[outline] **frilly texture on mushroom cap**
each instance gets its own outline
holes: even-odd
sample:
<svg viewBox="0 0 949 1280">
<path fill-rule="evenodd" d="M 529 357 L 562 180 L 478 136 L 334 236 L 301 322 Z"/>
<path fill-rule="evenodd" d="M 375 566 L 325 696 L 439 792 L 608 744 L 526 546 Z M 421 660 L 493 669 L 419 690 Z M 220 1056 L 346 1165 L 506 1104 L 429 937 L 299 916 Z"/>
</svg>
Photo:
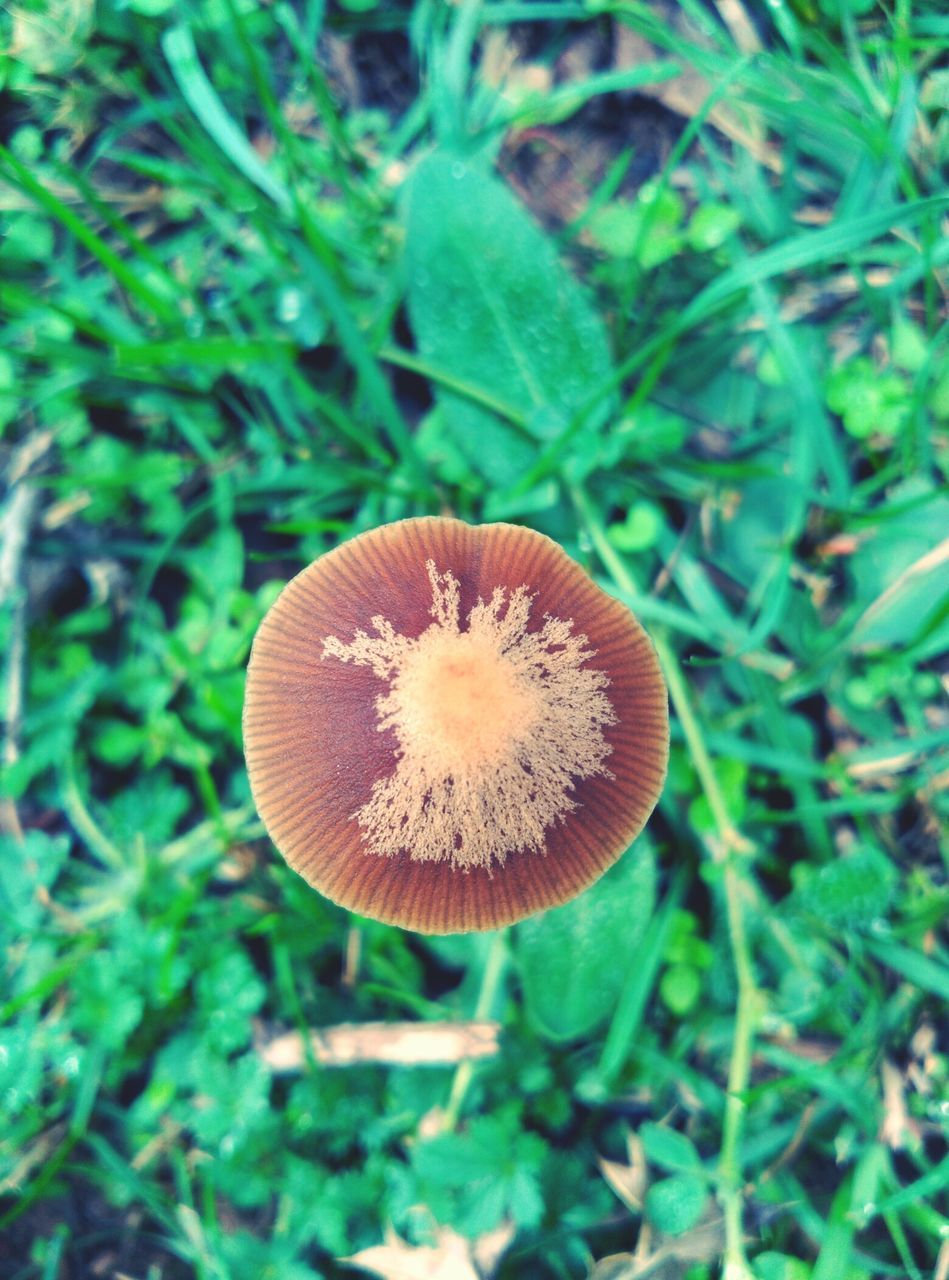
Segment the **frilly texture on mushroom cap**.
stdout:
<svg viewBox="0 0 949 1280">
<path fill-rule="evenodd" d="M 470 526 L 456 519 L 428 517 L 400 521 L 360 535 L 318 559 L 288 584 L 262 622 L 252 648 L 244 712 L 245 751 L 255 802 L 271 836 L 291 867 L 328 898 L 353 911 L 420 932 L 442 933 L 495 928 L 562 903 L 587 887 L 619 857 L 642 828 L 660 795 L 669 755 L 666 689 L 651 642 L 627 608 L 599 588 L 552 540 L 529 529 L 505 524 Z"/>
</svg>

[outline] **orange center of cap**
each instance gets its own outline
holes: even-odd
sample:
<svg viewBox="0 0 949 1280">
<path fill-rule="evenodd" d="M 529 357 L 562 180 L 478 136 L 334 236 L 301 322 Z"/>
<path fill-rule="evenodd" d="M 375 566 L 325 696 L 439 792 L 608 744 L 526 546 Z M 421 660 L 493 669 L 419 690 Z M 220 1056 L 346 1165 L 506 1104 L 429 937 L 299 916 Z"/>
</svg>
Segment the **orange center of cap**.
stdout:
<svg viewBox="0 0 949 1280">
<path fill-rule="evenodd" d="M 406 851 L 414 860 L 449 860 L 463 869 L 501 864 L 513 850 L 543 850 L 546 828 L 577 807 L 573 794 L 576 781 L 610 772 L 604 763 L 611 750 L 602 730 L 617 720 L 605 691 L 609 678 L 587 664 L 594 654 L 570 620 L 546 616 L 539 630 L 529 628 L 531 596 L 525 585 L 511 591 L 498 587 L 469 611 L 466 629 L 461 629 L 459 583 L 449 569 L 440 573 L 431 559 L 425 564 L 432 590 L 431 625 L 416 638 L 402 637 L 382 614 L 372 618 L 375 637 L 359 630 L 348 644 L 335 636 L 323 639 L 323 657 L 368 666 L 388 687 L 376 700 L 377 729 L 393 732 L 398 743 L 392 774 L 375 781 L 368 801 L 355 813 L 370 852 L 390 857 Z"/>
<path fill-rule="evenodd" d="M 528 733 L 538 716 L 539 690 L 531 687 L 490 637 L 431 628 L 422 636 L 393 681 L 393 696 L 399 708 L 393 717 L 401 730 L 404 749 L 427 753 L 434 771 L 456 777 L 469 777 L 509 752 L 514 742 Z"/>
</svg>

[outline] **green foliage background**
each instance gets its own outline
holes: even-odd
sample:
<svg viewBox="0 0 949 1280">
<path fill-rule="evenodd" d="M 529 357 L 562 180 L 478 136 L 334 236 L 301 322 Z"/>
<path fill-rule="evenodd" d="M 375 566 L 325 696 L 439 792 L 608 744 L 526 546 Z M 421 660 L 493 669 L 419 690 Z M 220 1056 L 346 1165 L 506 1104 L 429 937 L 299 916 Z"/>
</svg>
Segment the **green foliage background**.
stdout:
<svg viewBox="0 0 949 1280">
<path fill-rule="evenodd" d="M 945 1276 L 949 1261 L 946 647 L 949 636 L 949 363 L 946 358 L 947 21 L 932 3 L 808 0 L 714 7 L 627 2 L 254 4 L 254 0 L 20 0 L 1 15 L 0 457 L 7 491 L 0 513 L 4 736 L 0 861 L 0 1275 L 302 1279 L 348 1273 L 337 1261 L 397 1233 L 409 1248 L 506 1229 L 500 1276 L 801 1280 Z M 244 670 L 255 627 L 287 577 L 340 540 L 388 520 L 434 511 L 525 522 L 557 539 L 651 628 L 669 677 L 674 717 L 670 780 L 647 837 L 589 894 L 508 934 L 429 940 L 349 917 L 310 891 L 276 857 L 251 806 L 239 741 Z M 476 1015 L 500 1020 L 500 1053 L 473 1067 L 272 1067 L 261 1047 L 277 1032 L 392 1019 L 437 1023 Z M 542 165 L 557 153 L 578 173 L 579 202 Z M 654 106 L 674 84 L 689 84 L 690 108 Z M 607 137 L 607 156 L 587 172 L 584 148 Z"/>
</svg>

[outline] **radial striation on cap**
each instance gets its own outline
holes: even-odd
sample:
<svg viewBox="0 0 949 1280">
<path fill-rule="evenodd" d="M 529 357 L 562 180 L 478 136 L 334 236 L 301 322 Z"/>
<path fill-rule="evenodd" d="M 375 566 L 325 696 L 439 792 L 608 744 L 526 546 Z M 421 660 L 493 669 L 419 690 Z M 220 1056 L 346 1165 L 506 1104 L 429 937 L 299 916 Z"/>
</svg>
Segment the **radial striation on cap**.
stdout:
<svg viewBox="0 0 949 1280">
<path fill-rule="evenodd" d="M 262 622 L 252 647 L 244 712 L 244 743 L 253 796 L 267 829 L 290 866 L 327 897 L 352 911 L 421 932 L 442 933 L 495 928 L 562 903 L 586 888 L 618 858 L 641 830 L 661 792 L 669 754 L 666 688 L 649 638 L 627 608 L 601 590 L 557 544 L 533 530 L 505 524 L 470 526 L 456 519 L 428 517 L 400 521 L 360 535 L 318 559 L 288 584 Z"/>
</svg>

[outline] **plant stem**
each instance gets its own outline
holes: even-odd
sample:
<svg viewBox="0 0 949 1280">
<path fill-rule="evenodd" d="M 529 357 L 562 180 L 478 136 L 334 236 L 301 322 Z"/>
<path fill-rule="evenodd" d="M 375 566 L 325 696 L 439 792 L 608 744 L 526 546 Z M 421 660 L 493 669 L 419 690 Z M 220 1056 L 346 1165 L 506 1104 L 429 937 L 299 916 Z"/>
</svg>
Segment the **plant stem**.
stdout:
<svg viewBox="0 0 949 1280">
<path fill-rule="evenodd" d="M 81 793 L 76 775 L 73 750 L 68 750 L 64 755 L 61 773 L 61 795 L 63 806 L 73 828 L 85 843 L 88 850 L 103 863 L 114 871 L 124 871 L 128 869 L 128 861 L 120 849 L 108 838 L 95 821 L 86 805 Z"/>
<path fill-rule="evenodd" d="M 744 1097 L 749 1085 L 754 1038 L 760 1003 L 755 981 L 742 906 L 744 876 L 732 851 L 724 863 L 724 886 L 730 941 L 738 988 L 732 1050 L 729 1066 L 721 1148 L 719 1161 L 720 1197 L 723 1209 L 726 1242 L 722 1280 L 751 1280 L 751 1272 L 745 1255 L 742 1222 L 741 1170 L 738 1151 L 746 1106 Z"/>
<path fill-rule="evenodd" d="M 504 928 L 497 931 L 492 939 L 486 959 L 474 1015 L 476 1022 L 489 1018 L 508 960 L 508 949 L 507 942 L 508 930 Z M 443 1128 L 447 1133 L 457 1126 L 468 1090 L 473 1079 L 474 1065 L 472 1059 L 464 1059 L 456 1068 L 443 1118 Z"/>
<path fill-rule="evenodd" d="M 753 848 L 732 823 L 683 675 L 666 635 L 660 631 L 652 638 L 667 682 L 670 697 L 716 827 L 717 840 L 707 842 L 713 861 L 722 867 L 728 930 L 738 989 L 719 1166 L 719 1197 L 723 1207 L 725 1236 L 723 1280 L 753 1280 L 745 1252 L 742 1219 L 741 1172 L 738 1153 L 745 1108 L 744 1095 L 748 1088 L 759 1003 L 743 911 L 744 875 L 739 857 Z M 609 541 L 603 523 L 585 491 L 579 486 L 570 486 L 570 497 L 599 557 L 620 593 L 635 594 L 639 587 L 625 562 Z"/>
<path fill-rule="evenodd" d="M 24 584 L 24 563 L 31 531 L 39 503 L 38 489 L 26 479 L 30 470 L 49 448 L 50 436 L 37 442 L 29 440 L 14 451 L 5 476 L 9 494 L 0 518 L 0 609 L 9 615 L 9 626 L 4 681 L 3 737 L 0 746 L 0 764 L 5 768 L 15 765 L 20 757 L 19 742 L 24 705 L 25 672 L 27 663 L 27 594 Z M 0 797 L 0 831 L 10 835 L 18 844 L 24 844 L 24 835 L 13 795 Z"/>
</svg>

